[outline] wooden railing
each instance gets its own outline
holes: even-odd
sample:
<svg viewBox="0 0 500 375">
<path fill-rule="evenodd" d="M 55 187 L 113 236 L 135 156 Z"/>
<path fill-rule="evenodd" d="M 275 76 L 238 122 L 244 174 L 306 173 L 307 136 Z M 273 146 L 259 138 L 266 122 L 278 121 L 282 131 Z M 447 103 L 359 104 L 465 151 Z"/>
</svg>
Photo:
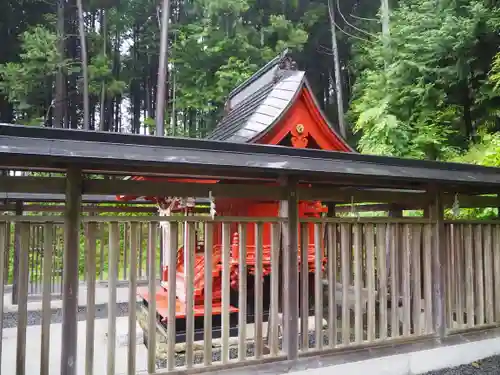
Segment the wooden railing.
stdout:
<svg viewBox="0 0 500 375">
<path fill-rule="evenodd" d="M 433 226 L 427 221 L 399 221 L 385 222 L 373 219 L 357 220 L 335 219 L 308 220 L 314 223 L 316 234 L 326 233 L 327 245 L 323 248 L 317 247 L 317 261 L 324 251 L 329 262 L 324 273 L 320 269 L 316 267 L 315 290 L 326 288 L 320 293 L 315 293 L 315 327 L 327 326 L 322 335 L 317 328 L 313 346 L 302 335 L 301 350 L 306 351 L 313 347 L 321 350 L 324 346 L 334 348 L 379 342 L 399 338 L 409 338 L 433 333 L 432 312 L 432 280 L 431 276 L 432 246 L 431 238 Z M 301 304 L 303 313 L 309 296 L 307 290 L 307 280 L 301 279 L 301 284 L 306 292 L 301 292 Z M 307 321 L 302 321 L 301 334 L 307 330 Z M 327 309 L 323 310 L 323 302 Z"/>
<path fill-rule="evenodd" d="M 450 331 L 456 331 L 500 324 L 500 222 L 451 222 L 446 224 L 447 261 L 449 266 L 446 273 L 447 291 L 447 325 Z"/>
<path fill-rule="evenodd" d="M 281 247 L 285 233 L 282 229 L 287 220 L 278 218 L 180 217 L 96 217 L 81 217 L 80 269 L 84 270 L 80 289 L 86 291 L 80 334 L 77 364 L 88 373 L 108 373 L 165 372 L 182 369 L 219 369 L 286 359 L 288 354 L 283 346 L 285 322 L 296 321 L 299 338 L 299 355 L 394 342 L 436 335 L 432 262 L 436 253 L 436 223 L 428 219 L 352 218 L 301 219 L 300 223 L 299 268 L 299 316 L 291 317 L 284 311 L 283 290 L 295 286 L 283 284 L 284 262 Z M 64 268 L 60 281 L 54 280 L 54 270 L 66 263 L 58 253 L 64 237 L 64 223 L 53 217 L 0 217 L 0 243 L 4 252 L 13 250 L 8 240 L 15 224 L 19 230 L 17 326 L 13 328 L 17 339 L 16 349 L 0 345 L 2 374 L 25 374 L 35 364 L 47 375 L 58 366 L 51 340 L 53 333 L 53 288 L 56 283 L 63 284 Z M 447 259 L 444 263 L 447 332 L 496 325 L 500 318 L 500 223 L 446 222 L 444 226 Z M 168 280 L 160 287 L 160 221 L 170 221 L 169 246 L 173 249 L 184 248 L 185 279 L 179 278 L 174 267 L 168 269 Z M 176 342 L 176 302 L 174 293 L 164 294 L 164 300 L 149 299 L 145 305 L 137 295 L 141 282 L 150 297 L 164 290 L 185 292 L 185 343 Z M 40 331 L 34 334 L 29 328 L 31 316 L 28 298 L 32 264 L 38 265 L 37 278 L 40 282 L 41 308 Z M 107 317 L 105 341 L 99 338 L 96 318 L 99 293 L 106 293 Z M 119 314 L 117 300 L 121 279 L 128 282 L 127 314 Z M 213 228 L 220 225 L 221 235 L 220 262 L 215 262 Z M 250 259 L 245 245 L 249 225 L 254 225 L 255 245 Z M 221 313 L 220 339 L 213 336 L 212 313 Z M 0 280 L 5 280 L 11 257 L 0 256 Z M 271 229 L 270 248 L 263 249 L 263 228 L 269 224 Z M 40 339 L 39 354 L 26 352 L 27 339 L 30 343 Z M 146 350 L 137 339 L 137 323 L 146 333 Z M 201 297 L 205 305 L 204 318 L 199 318 L 195 304 Z M 238 260 L 236 264 L 233 251 L 234 227 L 238 234 Z M 168 306 L 164 309 L 166 325 L 157 321 L 157 309 L 163 308 L 162 302 Z M 126 344 L 117 344 L 123 332 L 121 320 L 126 319 Z M 168 264 L 178 263 L 178 251 L 171 251 Z M 219 292 L 220 288 L 220 312 L 212 311 Z M 309 260 L 302 261 L 302 249 L 309 249 Z M 254 305 L 251 309 L 247 304 L 249 292 L 253 294 Z M 99 288 L 100 278 L 108 280 L 107 289 Z M 197 282 L 203 277 L 203 291 L 199 291 Z M 4 283 L 0 283 L 0 296 L 4 293 Z M 238 305 L 238 312 L 233 314 L 232 305 Z M 195 232 L 202 246 L 195 243 Z M 247 314 L 252 312 L 254 317 L 250 322 Z M 5 312 L 2 298 L 0 313 Z M 31 259 L 34 247 L 36 263 Z"/>
</svg>

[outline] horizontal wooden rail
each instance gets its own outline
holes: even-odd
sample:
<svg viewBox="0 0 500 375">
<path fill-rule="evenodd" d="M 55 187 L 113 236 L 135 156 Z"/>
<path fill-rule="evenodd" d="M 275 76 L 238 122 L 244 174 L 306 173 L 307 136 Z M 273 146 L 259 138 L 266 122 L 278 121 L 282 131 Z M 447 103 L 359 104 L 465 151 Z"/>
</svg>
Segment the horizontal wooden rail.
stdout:
<svg viewBox="0 0 500 375">
<path fill-rule="evenodd" d="M 201 197 L 206 197 L 210 194 L 215 197 L 257 199 L 264 200 L 286 200 L 286 188 L 280 186 L 249 183 L 222 183 L 214 184 L 180 183 L 150 180 L 142 181 L 118 179 L 109 180 L 99 179 L 83 180 L 82 194 L 126 195 L 135 196 L 175 196 L 184 197 L 188 196 Z M 400 189 L 396 190 L 367 188 L 368 189 L 352 188 L 345 188 L 332 185 L 327 187 L 322 186 L 298 187 L 297 193 L 300 200 L 315 200 L 330 201 L 338 203 L 390 203 L 399 204 L 408 209 L 426 208 L 433 198 L 427 192 Z M 61 194 L 65 193 L 66 179 L 58 177 L 40 177 L 0 176 L 0 184 L 2 192 L 9 193 L 48 193 Z M 499 207 L 500 199 L 495 196 L 480 196 L 445 194 L 444 203 L 448 208 L 452 206 L 457 197 L 461 208 Z"/>
</svg>

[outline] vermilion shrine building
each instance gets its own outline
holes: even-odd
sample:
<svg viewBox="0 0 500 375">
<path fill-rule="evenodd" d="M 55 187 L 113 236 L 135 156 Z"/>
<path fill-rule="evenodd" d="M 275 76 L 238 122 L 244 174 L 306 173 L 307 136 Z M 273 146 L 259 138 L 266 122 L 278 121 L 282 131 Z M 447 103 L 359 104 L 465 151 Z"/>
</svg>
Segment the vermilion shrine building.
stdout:
<svg viewBox="0 0 500 375">
<path fill-rule="evenodd" d="M 250 143 L 346 152 L 353 152 L 347 142 L 339 136 L 322 111 L 307 80 L 306 73 L 297 69 L 295 64 L 286 51 L 270 62 L 230 93 L 225 105 L 223 117 L 208 139 L 235 143 Z M 277 217 L 279 213 L 279 202 L 243 199 L 225 199 L 214 201 L 217 214 L 225 216 L 262 217 Z M 217 317 L 221 311 L 221 247 L 223 242 L 222 225 L 214 227 L 213 238 L 214 261 L 213 278 L 213 303 L 211 311 L 214 316 L 214 326 L 219 324 Z M 204 265 L 203 244 L 199 244 L 195 261 L 195 278 L 194 282 L 195 310 L 200 330 L 204 313 Z M 176 292 L 177 298 L 177 329 L 183 330 L 184 324 L 180 322 L 185 318 L 186 298 L 184 265 L 187 261 L 182 246 L 178 251 Z M 166 321 L 168 306 L 168 295 L 166 288 L 168 275 L 169 243 L 168 223 L 163 223 L 163 250 L 164 270 L 162 278 L 164 289 L 157 292 L 156 301 L 157 311 L 162 320 Z M 262 236 L 264 253 L 264 307 L 266 311 L 270 303 L 267 277 L 270 271 L 271 224 L 264 224 Z M 170 197 L 149 197 L 158 202 L 161 214 L 168 215 L 176 211 L 185 211 L 189 213 L 194 206 L 195 200 L 181 200 Z M 231 285 L 235 294 L 238 286 L 239 241 L 237 224 L 231 226 L 231 254 L 232 260 Z M 255 260 L 255 225 L 248 225 L 246 236 L 246 260 L 249 270 L 249 275 L 253 277 Z M 320 202 L 301 201 L 299 205 L 299 216 L 318 217 L 328 209 Z M 311 278 L 314 271 L 314 226 L 310 225 L 308 266 Z M 232 312 L 237 312 L 238 297 L 234 296 L 231 307 Z M 218 180 L 193 180 L 207 184 L 217 184 Z M 145 301 L 150 298 L 145 290 L 140 292 Z M 134 197 L 120 196 L 119 200 L 129 200 Z M 253 310 L 253 301 L 249 301 L 249 311 Z M 189 180 L 169 179 L 169 182 Z M 142 180 L 142 176 L 131 179 Z M 188 241 L 185 233 L 184 244 Z"/>
</svg>

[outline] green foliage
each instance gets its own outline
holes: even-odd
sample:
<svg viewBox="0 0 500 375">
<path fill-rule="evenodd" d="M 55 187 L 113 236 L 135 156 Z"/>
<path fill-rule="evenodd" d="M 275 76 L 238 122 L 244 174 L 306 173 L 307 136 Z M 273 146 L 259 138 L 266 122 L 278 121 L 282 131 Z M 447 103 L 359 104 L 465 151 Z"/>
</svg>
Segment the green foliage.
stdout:
<svg viewBox="0 0 500 375">
<path fill-rule="evenodd" d="M 220 109 L 231 89 L 246 79 L 267 61 L 286 48 L 301 49 L 308 39 L 308 34 L 302 23 L 293 22 L 282 14 L 274 14 L 271 9 L 263 9 L 256 11 L 255 4 L 247 0 L 231 1 L 222 0 L 216 1 L 199 0 L 193 3 L 191 12 L 196 13 L 199 9 L 203 9 L 202 16 L 194 18 L 191 22 L 178 26 L 176 40 L 173 46 L 173 60 L 178 81 L 178 94 L 177 105 L 179 109 L 195 109 L 211 118 Z"/>
<path fill-rule="evenodd" d="M 19 112 L 24 114 L 23 118 L 25 123 L 30 122 L 35 118 L 43 118 L 45 114 L 38 104 L 47 98 L 47 93 L 51 91 L 51 83 L 57 70 L 61 67 L 67 69 L 71 68 L 70 62 L 65 60 L 58 54 L 56 46 L 58 38 L 56 34 L 43 26 L 36 26 L 23 33 L 21 37 L 22 44 L 21 45 L 22 51 L 20 55 L 20 62 L 9 62 L 0 65 L 0 92 L 7 96 L 10 102 L 14 104 Z"/>
<path fill-rule="evenodd" d="M 485 87 L 490 62 L 495 52 L 500 26 L 500 9 L 488 7 L 481 1 L 457 1 L 436 3 L 430 0 L 402 0 L 399 7 L 393 11 L 391 22 L 391 34 L 389 46 L 381 42 L 371 45 L 358 45 L 357 50 L 360 55 L 356 60 L 355 69 L 359 72 L 350 117 L 355 124 L 354 131 L 361 134 L 359 148 L 362 152 L 432 159 L 446 159 L 455 152 L 466 147 L 477 121 L 487 121 L 488 115 L 482 115 L 484 107 L 489 105 L 489 100 L 479 100 L 480 94 Z"/>
<path fill-rule="evenodd" d="M 89 91 L 91 95 L 98 96 L 101 94 L 103 84 L 104 85 L 106 92 L 109 97 L 114 97 L 123 94 L 127 84 L 123 81 L 115 79 L 112 70 L 112 62 L 109 57 L 100 54 L 94 57 L 93 57 L 89 66 Z"/>
<path fill-rule="evenodd" d="M 470 149 L 465 153 L 454 158 L 454 161 L 472 164 L 476 164 L 494 167 L 500 167 L 500 132 L 489 134 L 484 131 L 479 134 L 479 141 L 471 145 Z"/>
</svg>

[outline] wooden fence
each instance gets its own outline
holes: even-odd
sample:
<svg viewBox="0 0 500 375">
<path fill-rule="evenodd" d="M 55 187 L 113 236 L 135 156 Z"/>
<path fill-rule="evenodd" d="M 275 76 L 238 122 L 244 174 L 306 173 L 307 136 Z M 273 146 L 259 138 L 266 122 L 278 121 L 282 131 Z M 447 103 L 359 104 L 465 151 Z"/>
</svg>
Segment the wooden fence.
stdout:
<svg viewBox="0 0 500 375">
<path fill-rule="evenodd" d="M 231 368 L 245 364 L 284 360 L 287 354 L 283 344 L 283 325 L 297 323 L 299 355 L 396 342 L 437 335 L 434 290 L 437 280 L 433 266 L 437 252 L 436 237 L 439 226 L 429 219 L 349 218 L 301 219 L 299 254 L 313 242 L 309 235 L 314 232 L 312 261 L 299 261 L 299 315 L 290 323 L 282 290 L 295 285 L 283 285 L 284 262 L 280 244 L 286 242 L 282 228 L 288 221 L 277 218 L 212 218 L 201 216 L 173 217 L 117 217 L 82 217 L 80 256 L 81 280 L 87 288 L 84 349 L 86 373 L 135 373 L 141 369 L 152 373 L 178 370 Z M 444 222 L 445 262 L 444 260 L 446 333 L 496 325 L 500 321 L 500 224 L 496 222 Z M 51 322 L 51 300 L 56 283 L 62 284 L 65 263 L 63 258 L 64 224 L 53 217 L 5 217 L 0 221 L 0 242 L 5 255 L 0 257 L 0 280 L 7 280 L 5 262 L 10 263 L 14 229 L 16 225 L 20 242 L 16 357 L 3 357 L 0 343 L 0 359 L 3 364 L 16 362 L 16 374 L 25 374 L 28 315 L 28 296 L 34 283 L 42 299 L 41 351 L 38 359 L 44 375 L 49 373 Z M 156 302 L 153 297 L 145 307 L 136 295 L 142 279 L 149 295 L 154 296 L 159 290 L 161 242 L 159 226 L 160 221 L 170 221 L 168 241 L 170 248 L 185 248 L 186 339 L 181 349 L 175 341 L 175 324 L 168 324 L 163 333 L 156 320 Z M 204 245 L 204 289 L 205 315 L 202 341 L 195 340 L 195 278 L 195 263 L 200 255 L 194 233 L 199 233 L 198 241 Z M 129 288 L 128 325 L 126 360 L 117 360 L 117 289 L 120 280 L 126 280 Z M 106 355 L 99 350 L 95 335 L 96 291 L 99 280 L 108 280 L 108 297 Z M 212 321 L 213 275 L 219 267 L 221 283 L 221 338 L 212 338 Z M 135 333 L 137 321 L 147 332 L 147 355 L 140 356 Z M 220 263 L 213 262 L 213 228 L 220 225 L 222 242 Z M 255 253 L 250 265 L 245 242 L 249 225 L 255 225 Z M 248 289 L 255 293 L 254 322 L 248 324 L 246 306 Z M 168 294 L 167 322 L 175 322 L 175 294 Z M 171 291 L 178 289 L 174 268 L 170 268 L 165 286 Z M 269 249 L 263 249 L 263 225 L 270 225 L 271 241 Z M 235 292 L 239 301 L 236 329 L 230 305 Z M 234 235 L 232 227 L 236 229 L 239 240 L 238 263 L 232 241 Z M 169 265 L 177 263 L 177 251 L 170 251 Z M 105 355 L 106 368 L 101 368 L 96 358 Z M 269 312 L 263 298 L 266 292 L 269 296 Z M 236 268 L 239 276 L 236 285 L 232 277 Z M 265 276 L 269 276 L 269 285 L 263 282 Z M 247 278 L 251 267 L 253 278 Z M 251 279 L 254 287 L 247 289 Z M 5 312 L 2 301 L 0 312 Z M 0 294 L 5 292 L 1 283 Z"/>
</svg>

